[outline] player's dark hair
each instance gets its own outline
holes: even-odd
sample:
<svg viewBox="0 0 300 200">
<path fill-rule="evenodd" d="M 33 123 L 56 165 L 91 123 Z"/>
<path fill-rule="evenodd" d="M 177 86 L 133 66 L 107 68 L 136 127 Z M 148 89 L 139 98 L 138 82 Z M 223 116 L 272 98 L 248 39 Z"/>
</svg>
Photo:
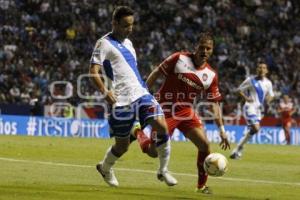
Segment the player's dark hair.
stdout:
<svg viewBox="0 0 300 200">
<path fill-rule="evenodd" d="M 265 59 L 260 57 L 261 58 L 258 58 L 256 62 L 256 66 L 258 66 L 260 64 L 265 64 L 268 68 L 268 64 Z"/>
<path fill-rule="evenodd" d="M 199 38 L 198 43 L 201 43 L 208 40 L 214 41 L 213 38 L 213 36 L 211 32 L 203 32 L 199 34 Z"/>
<path fill-rule="evenodd" d="M 127 16 L 131 16 L 134 15 L 134 12 L 130 7 L 126 6 L 120 6 L 116 7 L 113 13 L 113 17 L 112 17 L 114 21 L 120 21 L 120 19 Z"/>
</svg>

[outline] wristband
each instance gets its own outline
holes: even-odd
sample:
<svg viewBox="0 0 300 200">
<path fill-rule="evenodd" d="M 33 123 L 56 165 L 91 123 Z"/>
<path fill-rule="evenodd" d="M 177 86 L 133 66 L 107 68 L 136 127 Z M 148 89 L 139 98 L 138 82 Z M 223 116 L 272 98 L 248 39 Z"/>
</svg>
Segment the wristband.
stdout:
<svg viewBox="0 0 300 200">
<path fill-rule="evenodd" d="M 225 130 L 224 125 L 221 125 L 219 128 L 220 132 L 221 132 L 225 133 Z"/>
</svg>

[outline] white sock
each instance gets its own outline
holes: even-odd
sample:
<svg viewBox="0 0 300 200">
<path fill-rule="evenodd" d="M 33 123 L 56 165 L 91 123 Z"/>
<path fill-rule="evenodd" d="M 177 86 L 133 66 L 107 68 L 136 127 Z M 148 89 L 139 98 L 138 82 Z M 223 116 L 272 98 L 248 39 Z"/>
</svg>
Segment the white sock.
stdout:
<svg viewBox="0 0 300 200">
<path fill-rule="evenodd" d="M 160 164 L 159 167 L 159 172 L 161 173 L 167 171 L 168 171 L 168 165 L 170 157 L 171 146 L 170 145 L 170 140 L 169 138 L 166 142 L 156 147 L 158 154 Z"/>
<path fill-rule="evenodd" d="M 115 163 L 117 159 L 118 159 L 120 158 L 116 156 L 111 152 L 112 146 L 110 146 L 107 150 L 107 151 L 102 162 L 103 163 L 102 168 L 105 171 L 109 171 L 111 168 Z"/>
<path fill-rule="evenodd" d="M 247 134 L 243 136 L 243 137 L 239 142 L 237 148 L 238 150 L 242 149 L 244 144 L 247 143 L 249 139 L 250 139 L 252 135 L 249 134 L 249 131 Z"/>
</svg>

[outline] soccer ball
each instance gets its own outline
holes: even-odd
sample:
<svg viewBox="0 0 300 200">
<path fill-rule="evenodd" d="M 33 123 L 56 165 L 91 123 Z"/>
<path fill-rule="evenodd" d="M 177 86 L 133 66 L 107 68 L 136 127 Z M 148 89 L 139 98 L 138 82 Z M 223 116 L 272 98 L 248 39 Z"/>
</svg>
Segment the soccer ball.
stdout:
<svg viewBox="0 0 300 200">
<path fill-rule="evenodd" d="M 228 168 L 228 161 L 225 156 L 219 153 L 210 153 L 205 159 L 203 166 L 206 173 L 211 176 L 216 176 L 216 177 L 224 175 Z"/>
</svg>

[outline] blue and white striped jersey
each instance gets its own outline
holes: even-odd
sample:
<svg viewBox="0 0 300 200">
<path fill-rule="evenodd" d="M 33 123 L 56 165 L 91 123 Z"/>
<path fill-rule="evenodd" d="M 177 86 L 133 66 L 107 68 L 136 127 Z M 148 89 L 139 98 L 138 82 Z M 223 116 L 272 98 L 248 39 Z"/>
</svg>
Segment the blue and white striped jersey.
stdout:
<svg viewBox="0 0 300 200">
<path fill-rule="evenodd" d="M 273 93 L 272 85 L 271 81 L 267 78 L 265 76 L 262 80 L 258 80 L 257 81 L 256 76 L 251 76 L 247 78 L 246 79 L 239 87 L 238 90 L 241 91 L 247 95 L 247 96 L 252 98 L 253 100 L 253 102 L 246 102 L 246 104 L 253 105 L 256 107 L 262 106 L 264 103 L 265 97 L 268 95 L 272 97 L 274 96 L 274 91 Z"/>
<path fill-rule="evenodd" d="M 147 87 L 145 83 L 142 79 L 138 70 L 137 66 L 137 62 L 136 53 L 131 41 L 127 38 L 123 41 L 119 41 L 112 37 L 111 33 L 108 33 L 98 40 L 95 46 L 91 59 L 91 64 L 97 64 L 102 66 L 102 71 L 106 76 L 108 78 L 109 84 L 114 92 L 116 99 L 117 99 L 116 106 L 124 106 L 130 104 L 139 98 L 149 93 Z"/>
</svg>

